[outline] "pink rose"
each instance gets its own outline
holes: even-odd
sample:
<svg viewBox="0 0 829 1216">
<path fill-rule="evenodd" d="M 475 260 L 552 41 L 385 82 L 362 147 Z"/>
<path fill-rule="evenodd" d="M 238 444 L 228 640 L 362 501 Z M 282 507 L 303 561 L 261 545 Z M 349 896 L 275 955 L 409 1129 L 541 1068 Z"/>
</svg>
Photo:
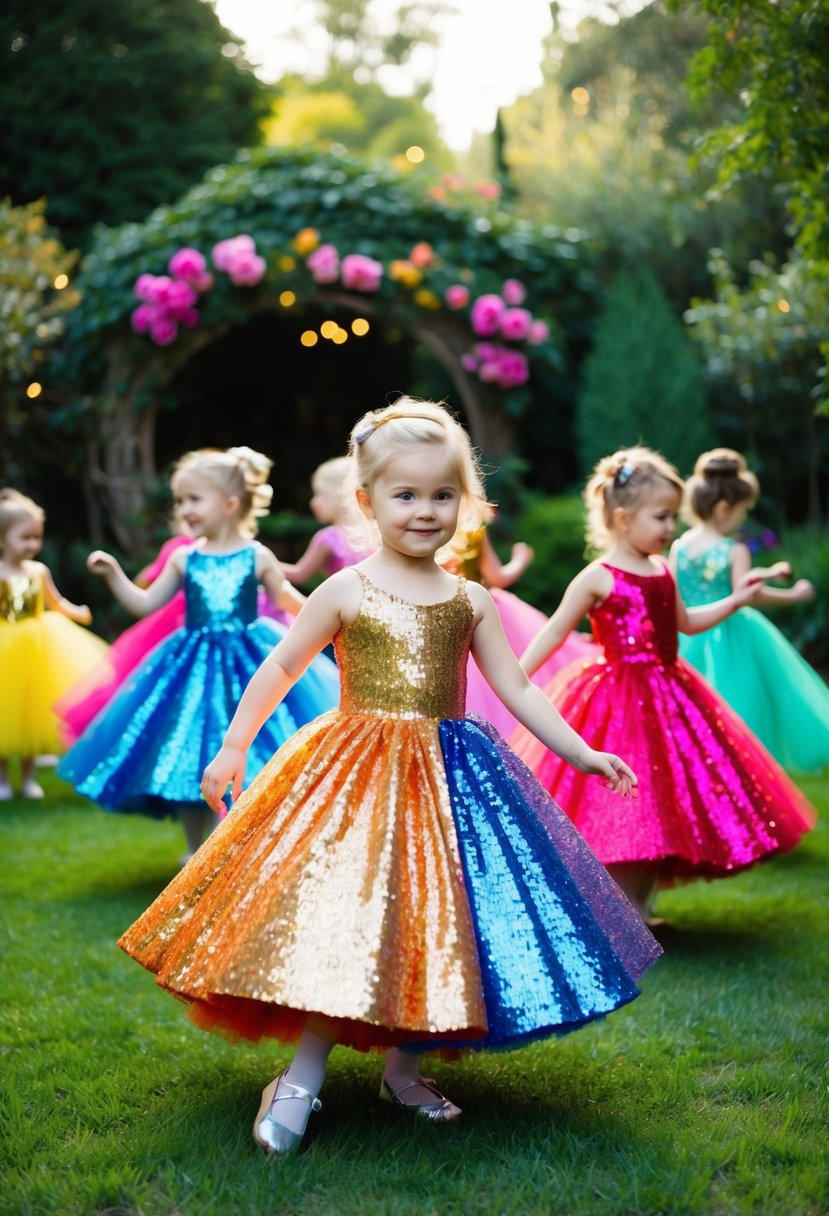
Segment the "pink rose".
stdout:
<svg viewBox="0 0 829 1216">
<path fill-rule="evenodd" d="M 200 315 L 197 309 L 194 307 L 187 310 L 180 318 L 180 324 L 189 329 L 193 328 L 199 323 Z"/>
<path fill-rule="evenodd" d="M 519 280 L 513 279 L 509 279 L 504 282 L 502 289 L 502 296 L 506 303 L 511 306 L 521 306 L 524 302 L 527 294 L 525 286 Z"/>
<path fill-rule="evenodd" d="M 225 268 L 232 283 L 237 286 L 254 286 L 261 282 L 268 268 L 264 259 L 253 251 L 243 250 L 234 252 L 227 260 Z"/>
<path fill-rule="evenodd" d="M 344 287 L 353 290 L 365 292 L 373 292 L 379 289 L 383 273 L 383 267 L 381 263 L 370 257 L 358 254 L 349 254 L 342 260 L 342 282 Z"/>
<path fill-rule="evenodd" d="M 445 302 L 450 309 L 457 310 L 465 307 L 469 303 L 470 293 L 467 287 L 461 284 L 454 284 L 447 288 L 444 295 Z"/>
<path fill-rule="evenodd" d="M 315 282 L 319 284 L 333 283 L 338 281 L 340 272 L 340 261 L 338 252 L 333 244 L 322 244 L 308 256 L 306 264 Z"/>
<path fill-rule="evenodd" d="M 169 291 L 174 281 L 168 276 L 160 276 L 152 276 L 154 281 L 148 289 L 148 295 L 145 302 L 154 303 L 161 308 L 166 309 L 167 304 L 169 297 Z"/>
<path fill-rule="evenodd" d="M 171 280 L 166 288 L 164 305 L 166 313 L 171 320 L 180 321 L 187 312 L 192 309 L 198 298 L 196 291 L 185 282 L 178 280 Z"/>
<path fill-rule="evenodd" d="M 224 271 L 229 271 L 229 264 L 238 253 L 255 253 L 255 243 L 252 237 L 246 234 L 242 234 L 235 237 L 227 239 L 218 243 L 213 247 L 212 254 L 213 262 L 217 269 Z"/>
<path fill-rule="evenodd" d="M 500 363 L 495 361 L 481 363 L 478 373 L 480 380 L 486 383 L 500 383 Z"/>
<path fill-rule="evenodd" d="M 150 325 L 150 337 L 156 345 L 165 346 L 172 344 L 176 339 L 178 335 L 178 326 L 171 318 L 161 316 Z"/>
<path fill-rule="evenodd" d="M 133 290 L 134 294 L 138 299 L 148 303 L 154 302 L 155 294 L 155 287 L 156 275 L 145 273 L 139 276 L 135 282 Z"/>
<path fill-rule="evenodd" d="M 478 368 L 478 360 L 475 355 L 470 352 L 466 352 L 461 357 L 460 362 L 464 369 L 469 372 L 475 372 Z"/>
<path fill-rule="evenodd" d="M 549 327 L 544 321 L 538 320 L 534 320 L 530 325 L 527 337 L 528 343 L 532 345 L 538 345 L 543 343 L 548 340 L 550 333 Z"/>
<path fill-rule="evenodd" d="M 172 256 L 168 264 L 169 273 L 174 277 L 194 286 L 196 281 L 206 272 L 206 258 L 197 250 L 190 247 L 183 247 Z"/>
<path fill-rule="evenodd" d="M 497 182 L 491 181 L 478 182 L 474 187 L 475 193 L 486 200 L 494 200 L 500 197 L 501 193 L 501 187 Z"/>
<path fill-rule="evenodd" d="M 532 315 L 528 310 L 520 308 L 508 308 L 503 313 L 500 319 L 500 332 L 505 339 L 513 341 L 522 341 L 527 337 L 532 319 Z"/>
<path fill-rule="evenodd" d="M 492 343 L 477 343 L 474 348 L 474 353 L 479 361 L 482 363 L 497 361 L 501 352 L 504 348 Z"/>
<path fill-rule="evenodd" d="M 496 381 L 502 388 L 506 389 L 524 384 L 529 378 L 529 368 L 526 358 L 522 353 L 515 351 L 504 351 L 499 362 L 499 374 Z"/>
<path fill-rule="evenodd" d="M 501 297 L 493 294 L 487 294 L 477 298 L 472 306 L 471 315 L 471 323 L 473 331 L 479 336 L 489 336 L 497 332 L 501 318 L 505 310 L 505 306 Z"/>
<path fill-rule="evenodd" d="M 190 280 L 189 285 L 195 289 L 198 293 L 203 293 L 212 288 L 215 282 L 214 277 L 210 272 L 206 271 Z"/>
<path fill-rule="evenodd" d="M 146 303 L 142 303 L 132 312 L 130 320 L 132 328 L 136 334 L 141 334 L 146 333 L 150 328 L 162 315 L 156 306 Z"/>
</svg>

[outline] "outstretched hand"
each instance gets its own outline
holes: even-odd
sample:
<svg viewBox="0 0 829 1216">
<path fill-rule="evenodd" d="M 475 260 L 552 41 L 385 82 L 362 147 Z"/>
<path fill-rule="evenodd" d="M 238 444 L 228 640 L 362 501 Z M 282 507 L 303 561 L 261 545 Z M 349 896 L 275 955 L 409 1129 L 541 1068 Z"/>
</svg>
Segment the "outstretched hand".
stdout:
<svg viewBox="0 0 829 1216">
<path fill-rule="evenodd" d="M 101 550 L 95 550 L 89 554 L 86 560 L 87 569 L 92 573 L 100 577 L 105 577 L 119 568 L 117 560 L 110 554 Z"/>
<path fill-rule="evenodd" d="M 246 753 L 242 750 L 224 745 L 204 771 L 200 787 L 202 796 L 212 810 L 224 816 L 241 794 L 246 765 Z M 224 798 L 229 784 L 231 788 L 231 797 L 229 805 L 225 803 Z"/>
<path fill-rule="evenodd" d="M 768 567 L 751 567 L 738 581 L 733 592 L 734 597 L 740 605 L 750 603 L 763 584 L 770 581 L 791 578 L 791 565 L 785 561 L 779 561 Z"/>
<path fill-rule="evenodd" d="M 587 760 L 587 765 L 584 771 L 598 775 L 605 778 L 604 784 L 607 788 L 620 795 L 638 797 L 637 787 L 638 779 L 633 771 L 621 758 L 614 754 L 590 750 Z"/>
</svg>

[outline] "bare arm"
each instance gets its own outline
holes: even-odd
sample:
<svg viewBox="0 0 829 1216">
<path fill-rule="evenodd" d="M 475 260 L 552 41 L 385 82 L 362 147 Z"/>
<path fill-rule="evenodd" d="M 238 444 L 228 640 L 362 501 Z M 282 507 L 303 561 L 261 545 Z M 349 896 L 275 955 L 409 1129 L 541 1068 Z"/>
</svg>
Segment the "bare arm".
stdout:
<svg viewBox="0 0 829 1216">
<path fill-rule="evenodd" d="M 297 615 L 306 601 L 306 597 L 297 591 L 286 578 L 281 564 L 271 552 L 264 545 L 257 545 L 257 577 L 264 588 L 269 599 L 274 606 L 293 615 Z"/>
<path fill-rule="evenodd" d="M 318 573 L 327 573 L 330 568 L 334 552 L 324 540 L 317 540 L 315 535 L 311 540 L 306 550 L 296 563 L 281 563 L 286 578 L 293 582 L 301 584 L 305 583 Z"/>
<path fill-rule="evenodd" d="M 752 602 L 755 605 L 769 605 L 798 603 L 811 601 L 815 596 L 815 588 L 808 579 L 799 579 L 792 587 L 784 588 L 762 586 L 758 589 Z M 731 553 L 731 565 L 732 587 L 751 570 L 751 553 L 747 546 L 739 544 L 733 547 Z"/>
<path fill-rule="evenodd" d="M 511 557 L 507 563 L 502 563 L 489 538 L 488 534 L 484 532 L 482 544 L 480 567 L 482 579 L 486 585 L 498 588 L 507 588 L 517 581 L 534 559 L 534 552 L 531 547 L 523 542 L 518 542 L 512 546 Z"/>
<path fill-rule="evenodd" d="M 145 617 L 169 601 L 181 585 L 183 574 L 183 555 L 180 550 L 173 554 L 158 577 L 148 589 L 142 589 L 127 577 L 117 560 L 110 554 L 97 550 L 91 553 L 87 559 L 87 568 L 94 574 L 103 578 L 113 595 L 124 608 L 136 617 Z"/>
<path fill-rule="evenodd" d="M 92 619 L 91 611 L 87 605 L 76 605 L 61 595 L 54 582 L 51 573 L 47 567 L 41 563 L 37 563 L 42 576 L 45 600 L 50 609 L 58 612 L 79 624 L 88 625 Z"/>
<path fill-rule="evenodd" d="M 223 798 L 229 784 L 232 788 L 232 800 L 239 797 L 244 777 L 247 750 L 256 734 L 312 660 L 359 609 L 362 593 L 358 578 L 350 571 L 342 571 L 324 583 L 312 593 L 290 630 L 263 662 L 246 687 L 227 732 L 221 749 L 205 770 L 201 785 L 202 795 L 214 810 L 222 813 L 227 809 Z"/>
<path fill-rule="evenodd" d="M 740 607 L 753 602 L 763 582 L 770 579 L 786 578 L 791 571 L 787 563 L 779 562 L 768 568 L 755 567 L 748 570 L 738 581 L 731 595 L 708 604 L 688 609 L 677 592 L 677 626 L 680 631 L 687 634 L 696 634 L 714 626 L 729 616 Z"/>
<path fill-rule="evenodd" d="M 470 595 L 479 617 L 473 637 L 472 653 L 486 680 L 512 714 L 546 746 L 580 771 L 603 776 L 610 787 L 622 794 L 629 794 L 638 781 L 632 771 L 618 756 L 593 750 L 552 706 L 539 688 L 532 684 L 510 649 L 494 604 L 486 591 L 480 587 L 470 588 Z"/>
<path fill-rule="evenodd" d="M 531 675 L 564 641 L 569 634 L 592 608 L 610 593 L 613 579 L 609 571 L 596 562 L 584 569 L 569 585 L 558 608 L 527 647 L 520 661 L 522 669 Z"/>
</svg>

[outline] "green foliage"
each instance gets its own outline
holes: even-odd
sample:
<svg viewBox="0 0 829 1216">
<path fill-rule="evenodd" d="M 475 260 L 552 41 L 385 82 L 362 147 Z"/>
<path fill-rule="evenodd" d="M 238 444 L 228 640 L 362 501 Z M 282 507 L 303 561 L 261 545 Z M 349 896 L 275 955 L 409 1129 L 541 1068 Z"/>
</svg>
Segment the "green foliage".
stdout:
<svg viewBox="0 0 829 1216">
<path fill-rule="evenodd" d="M 829 170 L 829 12 L 823 0 L 786 0 L 786 4 L 751 0 L 696 0 L 696 7 L 708 16 L 707 45 L 695 55 L 689 82 L 697 97 L 710 97 L 712 90 L 720 95 L 741 98 L 742 115 L 708 133 L 701 143 L 700 155 L 716 165 L 722 187 L 728 189 L 748 174 L 783 184 L 798 231 L 798 241 L 809 257 L 829 258 L 829 210 L 826 205 Z M 672 8 L 679 9 L 679 0 L 672 0 Z"/>
<path fill-rule="evenodd" d="M 795 516 L 808 512 L 814 521 L 821 517 L 821 476 L 829 467 L 829 434 L 825 422 L 814 417 L 815 406 L 828 407 L 820 347 L 829 342 L 829 298 L 825 278 L 816 276 L 803 255 L 798 252 L 780 269 L 769 259 L 750 263 L 748 283 L 741 284 L 724 254 L 714 249 L 708 264 L 715 291 L 712 300 L 694 300 L 685 317 L 701 350 L 712 382 L 732 393 L 729 409 L 740 437 L 735 444 L 753 452 L 760 472 L 786 516 L 786 505 Z"/>
<path fill-rule="evenodd" d="M 604 455 L 639 442 L 658 450 L 681 469 L 691 468 L 699 452 L 711 445 L 711 430 L 707 415 L 701 371 L 695 353 L 659 285 L 649 271 L 623 272 L 609 289 L 597 326 L 594 345 L 585 365 L 583 386 L 577 409 L 576 431 L 583 474 Z"/>
<path fill-rule="evenodd" d="M 515 589 L 522 598 L 550 615 L 558 605 L 567 586 L 587 562 L 584 510 L 580 497 L 572 496 L 530 499 L 516 521 L 515 535 L 533 548 L 535 557 Z"/>
<path fill-rule="evenodd" d="M 5 117 L 0 132 L 0 192 L 20 204 L 46 195 L 51 220 L 71 243 L 86 243 L 94 222 L 114 225 L 141 219 L 154 207 L 175 197 L 212 165 L 256 138 L 256 123 L 265 106 L 265 91 L 240 56 L 230 34 L 221 26 L 211 6 L 201 0 L 107 0 L 39 0 L 35 6 L 12 0 L 0 12 L 0 109 Z"/>
<path fill-rule="evenodd" d="M 829 845 L 827 776 L 803 783 L 824 816 L 795 852 L 729 879 L 688 884 L 660 896 L 665 955 L 644 979 L 642 995 L 628 1007 L 569 1036 L 508 1053 L 485 1053 L 453 1064 L 435 1063 L 437 1081 L 464 1109 L 463 1117 L 450 1127 L 418 1126 L 375 1098 L 382 1064 L 376 1057 L 336 1048 L 307 1146 L 298 1156 L 274 1163 L 256 1149 L 249 1134 L 262 1086 L 290 1059 L 286 1048 L 237 1046 L 195 1029 L 182 1008 L 113 945 L 116 939 L 170 880 L 183 846 L 179 825 L 133 816 L 112 816 L 79 799 L 47 772 L 45 803 L 3 803 L 0 816 L 0 893 L 3 1072 L 0 1084 L 4 1216 L 63 1216 L 98 1213 L 198 1216 L 393 1216 L 551 1216 L 817 1216 L 827 1210 L 826 998 L 822 985 L 829 933 L 825 892 Z"/>
<path fill-rule="evenodd" d="M 767 555 L 771 561 L 781 557 L 790 562 L 796 577 L 806 577 L 815 585 L 816 597 L 811 602 L 781 606 L 778 610 L 765 609 L 773 618 L 775 623 L 811 663 L 824 672 L 829 672 L 829 538 L 824 527 L 807 526 L 783 530 L 779 550 Z"/>
</svg>

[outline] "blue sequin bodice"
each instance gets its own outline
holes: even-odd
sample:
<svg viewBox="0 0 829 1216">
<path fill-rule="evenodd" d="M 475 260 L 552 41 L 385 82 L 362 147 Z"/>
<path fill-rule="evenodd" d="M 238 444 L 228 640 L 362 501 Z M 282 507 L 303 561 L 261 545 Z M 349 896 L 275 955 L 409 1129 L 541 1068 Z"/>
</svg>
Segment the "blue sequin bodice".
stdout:
<svg viewBox="0 0 829 1216">
<path fill-rule="evenodd" d="M 676 561 L 677 582 L 681 598 L 689 608 L 717 601 L 730 595 L 732 591 L 732 580 L 730 559 L 734 541 L 724 538 L 695 556 L 690 556 L 683 537 L 678 540 L 673 548 Z"/>
<path fill-rule="evenodd" d="M 186 600 L 186 613 L 185 628 L 189 631 L 199 630 L 206 631 L 243 630 L 256 620 L 258 587 L 255 546 L 251 545 L 230 554 L 207 554 L 193 549 L 186 554 L 184 589 Z"/>
</svg>

